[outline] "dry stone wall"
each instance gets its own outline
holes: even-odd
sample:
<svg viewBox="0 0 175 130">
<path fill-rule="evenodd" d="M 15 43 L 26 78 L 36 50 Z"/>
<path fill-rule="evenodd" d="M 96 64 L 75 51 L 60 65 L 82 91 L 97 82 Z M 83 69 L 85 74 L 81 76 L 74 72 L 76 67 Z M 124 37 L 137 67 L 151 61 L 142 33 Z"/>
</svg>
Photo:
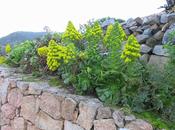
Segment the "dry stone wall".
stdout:
<svg viewBox="0 0 175 130">
<path fill-rule="evenodd" d="M 37 82 L 39 83 L 31 82 L 26 82 L 22 81 L 21 77 L 17 76 L 14 71 L 9 73 L 9 69 L 4 68 L 0 67 L 0 126 L 0 130 L 153 130 L 152 126 L 147 122 L 141 119 L 137 119 L 134 115 L 126 114 L 120 109 L 112 109 L 103 105 L 98 99 L 90 97 L 86 97 L 70 94 L 65 90 L 50 87 L 46 82 Z"/>
<path fill-rule="evenodd" d="M 156 64 L 156 65 L 161 67 L 167 62 L 169 58 L 168 57 L 167 50 L 162 46 L 170 41 L 168 39 L 170 33 L 173 32 L 174 32 L 174 36 L 175 38 L 175 13 L 173 12 L 170 13 L 166 12 L 161 12 L 161 13 L 148 16 L 144 17 L 131 18 L 126 21 L 121 23 L 127 35 L 131 35 L 131 34 L 135 35 L 138 41 L 141 45 L 141 53 L 142 55 L 141 60 L 142 60 L 149 64 Z M 112 19 L 108 19 L 101 24 L 104 30 L 106 30 L 108 25 L 110 24 L 114 24 L 115 23 L 114 19 L 110 18 Z M 175 44 L 175 39 L 174 37 L 171 42 L 174 44 Z"/>
</svg>

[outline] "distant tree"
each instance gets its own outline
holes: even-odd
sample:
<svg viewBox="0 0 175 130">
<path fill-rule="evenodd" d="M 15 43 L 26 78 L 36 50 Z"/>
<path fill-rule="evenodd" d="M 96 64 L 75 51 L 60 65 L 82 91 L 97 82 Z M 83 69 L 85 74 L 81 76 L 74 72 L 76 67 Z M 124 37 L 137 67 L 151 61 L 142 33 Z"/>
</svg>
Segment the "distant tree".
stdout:
<svg viewBox="0 0 175 130">
<path fill-rule="evenodd" d="M 52 32 L 51 31 L 50 27 L 48 26 L 44 26 L 43 30 L 48 33 Z"/>
</svg>

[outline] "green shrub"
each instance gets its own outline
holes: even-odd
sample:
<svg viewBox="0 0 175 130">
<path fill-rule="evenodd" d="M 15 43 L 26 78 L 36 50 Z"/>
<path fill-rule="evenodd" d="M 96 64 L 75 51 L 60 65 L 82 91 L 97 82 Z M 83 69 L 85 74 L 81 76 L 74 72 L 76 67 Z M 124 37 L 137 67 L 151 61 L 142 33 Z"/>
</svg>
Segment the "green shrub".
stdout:
<svg viewBox="0 0 175 130">
<path fill-rule="evenodd" d="M 11 52 L 9 53 L 8 62 L 9 64 L 18 65 L 19 67 L 20 61 L 23 57 L 26 52 L 27 51 L 34 47 L 34 45 L 32 41 L 26 41 L 22 43 L 15 46 Z"/>
</svg>

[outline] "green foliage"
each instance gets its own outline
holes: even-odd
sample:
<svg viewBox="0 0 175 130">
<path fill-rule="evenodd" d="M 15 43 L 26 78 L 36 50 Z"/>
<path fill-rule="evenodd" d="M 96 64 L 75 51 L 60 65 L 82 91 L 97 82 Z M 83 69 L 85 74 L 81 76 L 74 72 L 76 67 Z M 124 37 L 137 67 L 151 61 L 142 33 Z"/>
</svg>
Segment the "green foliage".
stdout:
<svg viewBox="0 0 175 130">
<path fill-rule="evenodd" d="M 11 52 L 9 54 L 8 60 L 7 58 L 9 64 L 18 65 L 20 64 L 20 61 L 23 57 L 26 51 L 31 50 L 29 49 L 33 48 L 34 45 L 32 41 L 26 41 L 20 44 L 15 46 Z"/>
<path fill-rule="evenodd" d="M 65 46 L 58 44 L 53 40 L 52 39 L 49 43 L 48 49 L 47 60 L 47 64 L 50 70 L 53 71 L 57 70 L 59 66 L 63 64 L 67 64 L 70 60 L 74 58 L 75 53 L 74 52 L 74 45 L 72 44 L 68 44 L 70 45 Z"/>
<path fill-rule="evenodd" d="M 130 35 L 125 46 L 121 56 L 122 59 L 124 59 L 125 63 L 131 62 L 136 60 L 134 59 L 138 59 L 141 55 L 140 54 L 140 45 L 137 41 L 135 37 L 132 35 Z"/>
<path fill-rule="evenodd" d="M 69 42 L 67 43 L 72 42 L 70 43 L 74 42 L 78 42 L 82 39 L 82 35 L 78 32 L 71 21 L 69 21 L 65 32 L 63 33 L 62 38 L 63 42 Z"/>
<path fill-rule="evenodd" d="M 4 56 L 0 56 L 0 64 L 2 64 L 6 62 L 6 57 Z"/>
<path fill-rule="evenodd" d="M 137 114 L 137 116 L 144 119 L 149 121 L 154 127 L 154 128 L 159 129 L 171 130 L 175 129 L 175 127 L 172 122 L 168 121 L 165 119 L 159 118 L 161 117 L 157 114 L 152 112 L 142 112 L 144 113 Z"/>
<path fill-rule="evenodd" d="M 56 77 L 52 77 L 49 81 L 49 85 L 52 86 L 57 86 L 57 87 L 61 85 L 60 81 L 61 80 Z"/>
<path fill-rule="evenodd" d="M 11 51 L 11 46 L 8 42 L 8 44 L 6 44 L 5 49 L 6 54 L 9 54 Z"/>
</svg>

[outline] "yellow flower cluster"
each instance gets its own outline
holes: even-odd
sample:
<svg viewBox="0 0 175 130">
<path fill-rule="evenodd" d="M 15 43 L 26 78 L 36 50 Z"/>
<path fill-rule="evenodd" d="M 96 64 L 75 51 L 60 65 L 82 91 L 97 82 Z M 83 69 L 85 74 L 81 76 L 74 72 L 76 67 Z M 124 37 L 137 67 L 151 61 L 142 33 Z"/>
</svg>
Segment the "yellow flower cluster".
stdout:
<svg viewBox="0 0 175 130">
<path fill-rule="evenodd" d="M 6 57 L 4 56 L 0 56 L 0 64 L 1 64 L 5 63 L 6 59 Z"/>
<path fill-rule="evenodd" d="M 99 23 L 97 22 L 96 21 L 92 27 L 89 26 L 89 28 L 88 26 L 85 34 L 85 38 L 89 43 L 98 44 L 98 43 L 101 39 L 103 35 L 103 32 L 101 27 Z"/>
<path fill-rule="evenodd" d="M 5 49 L 6 54 L 10 53 L 11 51 L 11 46 L 8 42 L 8 44 L 6 44 Z"/>
<path fill-rule="evenodd" d="M 84 52 L 80 51 L 78 55 L 79 59 L 83 60 L 88 58 L 88 56 L 86 52 Z"/>
<path fill-rule="evenodd" d="M 37 49 L 37 51 L 39 56 L 41 56 L 46 57 L 48 53 L 48 47 L 44 46 Z"/>
<path fill-rule="evenodd" d="M 131 62 L 135 60 L 141 56 L 140 53 L 140 45 L 137 41 L 137 39 L 133 36 L 135 35 L 130 35 L 126 44 L 122 53 L 121 58 L 124 59 L 125 63 Z"/>
<path fill-rule="evenodd" d="M 58 44 L 53 40 L 52 39 L 49 43 L 48 50 L 49 50 L 47 56 L 47 62 L 48 68 L 52 71 L 54 71 L 58 69 L 58 68 L 61 64 L 65 64 L 69 62 L 71 59 L 75 58 L 75 53 L 73 44 L 71 44 L 67 46 L 65 46 Z"/>
<path fill-rule="evenodd" d="M 78 32 L 71 21 L 69 21 L 67 26 L 66 30 L 62 36 L 63 41 L 67 42 L 65 41 L 74 42 L 81 40 L 82 39 L 82 35 Z"/>
<path fill-rule="evenodd" d="M 104 44 L 108 47 L 109 47 L 113 48 L 114 46 L 119 47 L 121 46 L 121 43 L 127 39 L 127 37 L 121 25 L 117 22 L 116 21 L 114 25 L 109 25 L 107 29 L 106 34 L 103 40 Z"/>
<path fill-rule="evenodd" d="M 112 39 L 109 38 L 113 29 L 113 25 L 111 23 L 107 28 L 106 35 L 104 37 L 103 41 L 106 46 L 110 41 Z"/>
<path fill-rule="evenodd" d="M 120 39 L 123 41 L 125 41 L 127 37 L 125 31 L 124 31 L 122 26 L 117 22 L 115 23 L 119 26 L 116 27 L 118 27 Z"/>
</svg>

